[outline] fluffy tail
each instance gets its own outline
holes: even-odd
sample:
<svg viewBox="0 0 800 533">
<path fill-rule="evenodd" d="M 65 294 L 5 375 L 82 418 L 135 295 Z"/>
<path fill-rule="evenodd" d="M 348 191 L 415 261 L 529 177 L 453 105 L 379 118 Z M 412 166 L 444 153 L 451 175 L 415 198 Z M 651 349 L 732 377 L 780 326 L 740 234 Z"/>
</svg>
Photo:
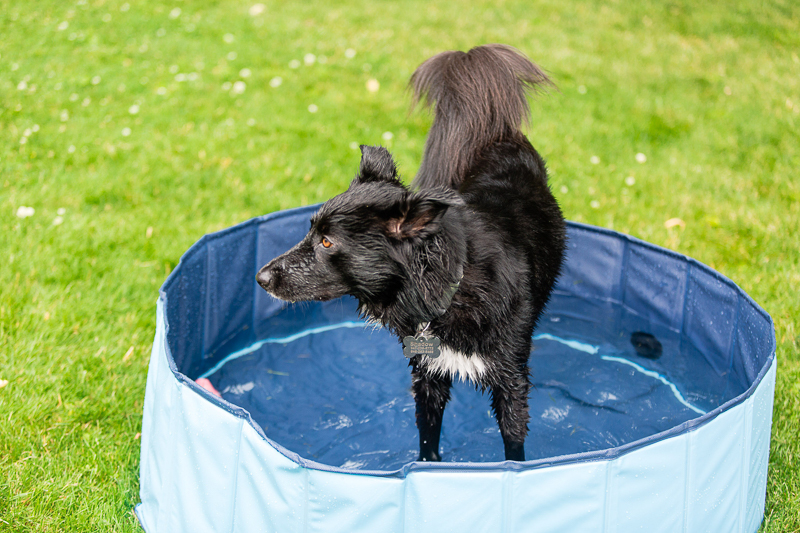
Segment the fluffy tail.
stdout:
<svg viewBox="0 0 800 533">
<path fill-rule="evenodd" d="M 476 156 L 489 144 L 520 135 L 521 126 L 530 122 L 530 112 L 526 96 L 527 91 L 535 92 L 553 84 L 541 69 L 514 48 L 497 43 L 474 48 L 468 52 L 454 51 L 443 52 L 422 63 L 413 74 L 409 84 L 413 91 L 412 108 L 422 101 L 425 107 L 435 109 L 434 121 L 428 136 L 422 163 L 413 183 L 420 188 L 447 186 L 457 189 L 463 181 Z"/>
</svg>

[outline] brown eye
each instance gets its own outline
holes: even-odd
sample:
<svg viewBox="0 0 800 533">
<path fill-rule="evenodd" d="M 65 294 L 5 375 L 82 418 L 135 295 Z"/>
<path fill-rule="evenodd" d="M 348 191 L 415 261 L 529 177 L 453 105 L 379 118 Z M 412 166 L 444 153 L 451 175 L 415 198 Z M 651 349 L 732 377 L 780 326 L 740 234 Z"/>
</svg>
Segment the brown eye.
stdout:
<svg viewBox="0 0 800 533">
<path fill-rule="evenodd" d="M 325 248 L 329 248 L 332 246 L 332 242 L 325 237 L 323 237 L 321 243 Z"/>
</svg>

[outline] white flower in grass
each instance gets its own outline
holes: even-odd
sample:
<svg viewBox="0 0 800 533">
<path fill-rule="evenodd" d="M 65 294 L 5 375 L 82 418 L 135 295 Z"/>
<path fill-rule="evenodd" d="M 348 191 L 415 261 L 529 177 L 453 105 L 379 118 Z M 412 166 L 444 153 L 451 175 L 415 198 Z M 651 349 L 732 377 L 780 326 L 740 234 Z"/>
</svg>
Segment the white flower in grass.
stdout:
<svg viewBox="0 0 800 533">
<path fill-rule="evenodd" d="M 351 59 L 355 57 L 356 55 L 356 50 L 352 48 L 349 48 L 345 50 L 344 54 L 346 58 Z"/>
<path fill-rule="evenodd" d="M 70 154 L 74 153 L 76 151 L 76 147 L 74 145 L 70 145 L 67 150 Z"/>
<path fill-rule="evenodd" d="M 280 76 L 275 76 L 277 77 L 274 77 L 270 80 L 269 85 L 274 88 L 278 87 L 282 84 L 283 80 Z"/>
<path fill-rule="evenodd" d="M 53 221 L 52 224 L 55 226 L 60 225 L 62 224 L 64 220 L 62 216 L 56 216 Z"/>
<path fill-rule="evenodd" d="M 9 383 L 9 381 L 8 380 L 0 379 L 0 388 L 2 388 L 6 387 Z"/>
<path fill-rule="evenodd" d="M 636 161 L 640 163 L 644 163 L 648 160 L 647 159 L 646 155 L 640 152 L 641 153 L 637 153 L 635 157 Z"/>
<path fill-rule="evenodd" d="M 235 38 L 235 36 L 234 35 L 230 33 L 226 33 L 223 37 L 224 42 L 229 43 L 229 44 L 234 42 Z"/>
<path fill-rule="evenodd" d="M 590 203 L 590 206 L 595 209 L 596 209 L 600 207 L 600 202 L 596 200 L 592 200 Z"/>
<path fill-rule="evenodd" d="M 560 188 L 560 192 L 564 194 L 568 193 L 569 190 L 567 186 L 563 185 Z"/>
<path fill-rule="evenodd" d="M 122 136 L 126 137 L 130 136 L 132 132 L 130 128 L 128 127 L 124 127 L 121 132 Z"/>
<path fill-rule="evenodd" d="M 222 86 L 222 90 L 224 91 L 228 91 L 231 89 L 232 85 L 232 83 L 230 82 L 224 82 Z"/>
<path fill-rule="evenodd" d="M 69 112 L 66 110 L 62 110 L 60 114 L 60 120 L 63 122 L 65 122 L 69 120 Z"/>
<path fill-rule="evenodd" d="M 66 209 L 62 207 L 57 209 L 57 215 L 62 216 L 66 213 Z"/>
<path fill-rule="evenodd" d="M 130 113 L 128 114 L 134 115 L 139 113 L 140 109 L 139 105 L 135 104 L 134 104 L 130 106 L 128 112 Z"/>
<path fill-rule="evenodd" d="M 584 85 L 580 85 L 577 89 L 580 94 L 585 94 L 587 93 L 587 89 Z"/>
<path fill-rule="evenodd" d="M 349 144 L 350 149 L 355 150 L 359 149 L 359 143 L 354 141 Z"/>
<path fill-rule="evenodd" d="M 249 8 L 249 14 L 254 17 L 263 14 L 266 10 L 266 6 L 262 3 L 258 3 L 256 4 L 255 4 Z"/>
<path fill-rule="evenodd" d="M 241 81 L 236 81 L 232 86 L 231 93 L 235 95 L 238 95 L 244 93 L 246 89 L 246 85 L 245 82 Z"/>
<path fill-rule="evenodd" d="M 598 156 L 594 155 L 592 157 L 591 155 L 590 162 L 595 165 L 596 165 L 600 163 L 600 159 Z"/>
<path fill-rule="evenodd" d="M 129 11 L 130 7 L 130 4 L 126 2 L 127 3 L 122 4 L 121 8 L 120 6 L 120 10 L 121 12 L 125 12 Z"/>
<path fill-rule="evenodd" d="M 389 131 L 387 131 L 382 134 L 382 139 L 385 141 L 391 141 L 393 138 L 393 133 Z"/>
<path fill-rule="evenodd" d="M 177 73 L 179 74 L 176 74 L 174 79 L 178 82 L 182 82 L 186 81 L 186 75 L 182 73 Z"/>
<path fill-rule="evenodd" d="M 296 69 L 300 67 L 300 61 L 296 59 L 294 59 L 290 61 L 288 65 L 290 69 Z"/>
<path fill-rule="evenodd" d="M 635 183 L 636 182 L 635 177 L 631 176 L 627 176 L 629 177 L 625 178 L 625 184 L 628 186 L 633 186 Z"/>
<path fill-rule="evenodd" d="M 92 84 L 94 85 L 98 85 L 101 81 L 102 80 L 100 76 L 94 76 L 91 81 Z"/>
<path fill-rule="evenodd" d="M 169 18 L 174 19 L 178 19 L 176 18 L 180 17 L 182 11 L 181 8 L 177 7 L 173 9 L 172 9 L 169 15 Z"/>
<path fill-rule="evenodd" d="M 233 51 L 232 51 L 228 53 L 226 57 L 229 61 L 234 61 L 238 56 L 237 52 Z"/>
<path fill-rule="evenodd" d="M 243 78 L 249 78 L 252 74 L 251 70 L 248 68 L 244 68 L 240 70 L 239 75 Z"/>
<path fill-rule="evenodd" d="M 69 25 L 68 21 L 62 21 L 57 27 L 57 28 L 59 31 L 63 31 L 67 29 L 69 26 Z"/>
<path fill-rule="evenodd" d="M 33 133 L 34 132 L 38 132 L 40 130 L 40 126 L 38 124 L 34 124 L 31 129 Z"/>
<path fill-rule="evenodd" d="M 314 104 L 310 104 L 308 107 L 308 111 L 311 113 L 316 113 L 318 110 L 318 106 Z"/>
<path fill-rule="evenodd" d="M 251 127 L 256 125 L 256 120 L 253 118 L 251 118 L 247 120 L 246 124 Z"/>
<path fill-rule="evenodd" d="M 19 218 L 27 218 L 32 216 L 35 214 L 35 210 L 33 207 L 25 206 L 19 206 L 16 212 L 16 216 Z"/>
<path fill-rule="evenodd" d="M 671 218 L 665 221 L 664 224 L 665 228 L 669 229 L 678 226 L 682 229 L 686 228 L 686 223 L 682 219 L 675 217 L 676 218 Z"/>
<path fill-rule="evenodd" d="M 28 87 L 28 85 L 26 81 L 24 79 L 22 82 L 21 80 L 17 86 L 17 89 L 23 91 L 21 90 L 26 90 Z"/>
<path fill-rule="evenodd" d="M 311 53 L 306 53 L 303 59 L 305 65 L 309 66 L 313 65 L 316 61 L 316 57 L 315 55 Z"/>
<path fill-rule="evenodd" d="M 366 83 L 366 87 L 369 92 L 373 93 L 377 92 L 380 88 L 380 84 L 379 81 L 373 78 L 374 79 L 369 79 Z"/>
<path fill-rule="evenodd" d="M 167 94 L 167 89 L 164 87 L 159 87 L 156 92 L 157 94 L 162 96 Z"/>
</svg>

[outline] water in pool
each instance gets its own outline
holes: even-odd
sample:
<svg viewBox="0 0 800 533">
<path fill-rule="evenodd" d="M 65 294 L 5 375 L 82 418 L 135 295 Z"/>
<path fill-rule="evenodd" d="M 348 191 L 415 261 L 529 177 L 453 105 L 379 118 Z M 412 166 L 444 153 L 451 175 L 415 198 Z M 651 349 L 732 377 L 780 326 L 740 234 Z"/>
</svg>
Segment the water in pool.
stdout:
<svg viewBox="0 0 800 533">
<path fill-rule="evenodd" d="M 232 355 L 205 374 L 226 400 L 248 410 L 270 439 L 308 459 L 329 465 L 365 470 L 395 470 L 416 459 L 418 438 L 414 420 L 414 402 L 410 392 L 410 373 L 400 345 L 388 332 L 360 322 L 353 303 L 346 300 L 322 304 L 291 306 L 275 317 L 275 335 Z M 634 313 L 607 302 L 576 300 L 574 296 L 555 294 L 536 332 L 530 360 L 533 388 L 529 398 L 531 420 L 525 447 L 527 460 L 612 448 L 661 432 L 706 413 L 740 392 L 724 375 L 703 367 L 703 359 L 679 333 L 639 319 Z M 445 412 L 441 442 L 442 460 L 460 462 L 488 462 L 504 460 L 502 439 L 490 409 L 488 394 L 480 394 L 472 384 L 458 382 Z M 639 353 L 631 342 L 631 334 L 638 333 Z"/>
</svg>

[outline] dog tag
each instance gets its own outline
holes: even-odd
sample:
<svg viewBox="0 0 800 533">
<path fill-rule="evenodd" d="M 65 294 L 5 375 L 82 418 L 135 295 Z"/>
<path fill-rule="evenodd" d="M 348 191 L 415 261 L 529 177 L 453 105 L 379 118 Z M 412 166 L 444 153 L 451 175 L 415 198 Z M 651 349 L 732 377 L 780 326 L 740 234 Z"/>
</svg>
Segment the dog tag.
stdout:
<svg viewBox="0 0 800 533">
<path fill-rule="evenodd" d="M 439 357 L 440 353 L 439 347 L 441 342 L 439 338 L 435 336 L 406 336 L 403 340 L 403 351 L 406 358 L 412 358 L 420 354 L 432 359 Z"/>
</svg>

